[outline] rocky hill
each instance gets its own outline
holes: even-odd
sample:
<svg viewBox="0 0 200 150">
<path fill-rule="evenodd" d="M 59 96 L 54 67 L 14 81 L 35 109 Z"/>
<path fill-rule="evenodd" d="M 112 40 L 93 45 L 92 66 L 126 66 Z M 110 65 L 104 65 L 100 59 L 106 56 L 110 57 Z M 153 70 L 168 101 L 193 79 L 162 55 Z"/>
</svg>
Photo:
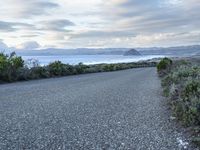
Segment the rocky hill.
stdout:
<svg viewBox="0 0 200 150">
<path fill-rule="evenodd" d="M 141 55 L 137 50 L 133 49 L 130 50 L 125 52 L 124 55 L 124 56 L 137 55 Z"/>
</svg>

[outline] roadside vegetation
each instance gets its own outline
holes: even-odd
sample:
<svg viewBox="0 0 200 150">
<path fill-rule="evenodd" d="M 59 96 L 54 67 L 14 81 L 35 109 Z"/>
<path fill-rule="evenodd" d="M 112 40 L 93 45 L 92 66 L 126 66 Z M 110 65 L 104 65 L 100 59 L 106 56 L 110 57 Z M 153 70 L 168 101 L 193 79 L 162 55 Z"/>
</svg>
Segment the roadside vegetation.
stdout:
<svg viewBox="0 0 200 150">
<path fill-rule="evenodd" d="M 155 67 L 157 63 L 153 62 L 148 62 L 128 63 L 106 64 L 89 65 L 85 65 L 81 63 L 77 64 L 79 65 L 75 65 L 63 64 L 62 62 L 58 61 L 53 62 L 45 66 L 40 66 L 38 62 L 36 61 L 30 61 L 25 63 L 25 62 L 22 58 L 18 56 L 17 57 L 14 52 L 9 55 L 3 54 L 5 53 L 0 53 L 0 83 L 10 82 L 21 81 L 37 79 L 46 78 L 65 76 L 72 75 L 91 73 L 102 72 L 114 71 L 127 69 L 143 67 Z"/>
<path fill-rule="evenodd" d="M 181 121 L 184 126 L 191 128 L 192 133 L 194 137 L 192 142 L 194 142 L 200 146 L 200 61 L 184 60 L 178 60 L 172 61 L 172 60 L 168 58 L 163 58 L 157 66 L 158 73 L 162 80 L 163 92 L 165 96 L 169 98 L 171 106 L 172 109 L 174 114 L 173 115 L 180 121 Z"/>
</svg>

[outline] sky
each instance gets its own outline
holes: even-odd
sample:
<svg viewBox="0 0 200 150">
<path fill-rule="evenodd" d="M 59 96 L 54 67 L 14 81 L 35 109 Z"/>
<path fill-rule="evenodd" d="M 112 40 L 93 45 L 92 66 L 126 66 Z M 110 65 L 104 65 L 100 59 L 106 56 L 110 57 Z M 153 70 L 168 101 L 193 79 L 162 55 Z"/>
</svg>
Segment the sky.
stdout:
<svg viewBox="0 0 200 150">
<path fill-rule="evenodd" d="M 14 47 L 20 49 L 60 48 L 76 48 L 85 47 L 89 48 L 124 47 L 150 47 L 155 46 L 164 47 L 169 46 L 192 45 L 200 44 L 200 0 L 1 0 L 0 5 L 0 48 Z"/>
</svg>

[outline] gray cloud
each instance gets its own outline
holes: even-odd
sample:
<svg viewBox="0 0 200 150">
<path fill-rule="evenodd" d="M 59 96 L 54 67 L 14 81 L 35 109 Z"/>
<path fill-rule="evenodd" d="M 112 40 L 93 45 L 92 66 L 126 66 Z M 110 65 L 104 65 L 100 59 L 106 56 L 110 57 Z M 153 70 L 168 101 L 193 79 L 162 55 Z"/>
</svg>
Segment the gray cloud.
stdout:
<svg viewBox="0 0 200 150">
<path fill-rule="evenodd" d="M 52 0 L 8 0 L 4 2 L 0 2 L 0 4 L 5 4 L 4 11 L 0 12 L 1 19 L 0 24 L 0 31 L 5 34 L 5 41 L 12 45 L 11 39 L 17 43 L 24 39 L 25 40 L 29 39 L 34 41 L 37 40 L 44 45 L 51 45 L 57 43 L 68 43 L 72 45 L 89 45 L 106 46 L 113 45 L 120 46 L 134 44 L 147 46 L 153 44 L 163 45 L 165 41 L 167 44 L 176 43 L 178 44 L 183 43 L 199 43 L 200 36 L 199 32 L 200 20 L 200 12 L 199 14 L 200 5 L 199 0 L 117 0 L 102 0 L 101 4 L 99 0 L 86 0 L 83 2 L 79 0 L 72 1 L 58 0 L 60 1 Z M 66 19 L 58 19 L 60 18 L 68 18 Z M 13 23 L 8 21 L 13 20 Z M 92 6 L 91 9 L 88 7 Z"/>
<path fill-rule="evenodd" d="M 54 2 L 52 1 L 54 0 L 7 0 L 3 2 L 2 1 L 0 2 L 1 8 L 0 16 L 5 16 L 11 17 L 14 19 L 29 19 L 35 16 L 48 15 L 50 15 L 51 10 L 53 10 L 60 7 L 58 3 Z"/>
<path fill-rule="evenodd" d="M 128 29 L 127 31 L 123 30 L 119 31 L 121 30 L 106 31 L 100 30 L 92 30 L 94 31 L 89 31 L 77 34 L 72 35 L 73 38 L 95 38 L 93 37 L 102 38 L 117 37 L 134 37 L 137 35 L 133 32 L 130 32 Z"/>
<path fill-rule="evenodd" d="M 26 6 L 24 8 L 21 12 L 20 15 L 25 17 L 38 16 L 46 14 L 48 14 L 48 11 L 51 9 L 57 8 L 60 6 L 56 3 L 51 2 L 47 2 L 40 0 L 28 0 L 30 1 L 26 2 Z"/>
<path fill-rule="evenodd" d="M 25 38 L 29 38 L 38 37 L 40 35 L 34 34 L 24 34 L 26 35 L 22 35 L 19 37 Z"/>
<path fill-rule="evenodd" d="M 69 20 L 65 19 L 55 19 L 57 20 L 43 21 L 39 23 L 39 24 L 43 27 L 39 29 L 42 30 L 47 30 L 61 32 L 69 32 L 70 30 L 65 29 L 66 27 L 75 26 L 75 24 Z"/>
<path fill-rule="evenodd" d="M 0 21 L 0 31 L 4 32 L 8 32 L 20 30 L 21 28 L 25 29 L 34 28 L 34 25 L 29 24 L 25 23 L 11 22 Z"/>
<path fill-rule="evenodd" d="M 40 44 L 35 41 L 30 41 L 23 43 L 19 45 L 18 46 L 19 49 L 32 50 L 36 49 L 41 47 Z"/>
<path fill-rule="evenodd" d="M 14 28 L 12 23 L 0 21 L 0 30 L 3 31 L 7 32 L 9 31 L 13 31 L 17 30 Z"/>
<path fill-rule="evenodd" d="M 93 29 L 77 33 L 72 35 L 72 39 L 78 38 L 78 40 L 83 39 L 81 40 L 87 39 L 91 41 L 99 41 L 100 45 L 108 45 L 109 42 L 106 40 L 116 41 L 116 45 L 121 42 L 121 44 L 128 45 L 139 45 L 146 44 L 148 45 L 155 44 L 159 45 L 159 43 L 163 45 L 172 44 L 176 44 L 180 45 L 184 40 L 184 43 L 191 44 L 199 43 L 198 41 L 200 38 L 199 30 L 200 22 L 200 15 L 198 10 L 200 9 L 200 4 L 196 2 L 199 0 L 192 0 L 188 2 L 181 0 L 162 0 L 164 1 L 156 0 L 149 1 L 145 0 L 116 0 L 110 1 L 104 0 L 104 2 L 101 6 L 102 10 L 101 14 L 101 18 L 104 20 L 105 24 L 98 29 Z"/>
<path fill-rule="evenodd" d="M 200 10 L 200 5 L 193 2 L 192 4 L 184 1 L 166 0 L 161 1 L 157 0 L 148 1 L 144 0 L 118 0 L 119 2 L 113 5 L 105 5 L 106 11 L 105 13 L 111 14 L 106 16 L 104 13 L 105 20 L 107 18 L 108 20 L 120 22 L 121 23 L 119 27 L 129 29 L 139 33 L 144 32 L 169 32 L 169 31 L 173 32 L 178 30 L 182 30 L 182 27 L 184 27 L 183 30 L 189 30 L 187 31 L 193 30 L 198 28 L 200 24 L 200 16 L 198 12 L 199 8 Z M 193 0 L 191 1 L 195 1 L 197 0 Z M 114 12 L 116 13 L 111 13 Z"/>
</svg>

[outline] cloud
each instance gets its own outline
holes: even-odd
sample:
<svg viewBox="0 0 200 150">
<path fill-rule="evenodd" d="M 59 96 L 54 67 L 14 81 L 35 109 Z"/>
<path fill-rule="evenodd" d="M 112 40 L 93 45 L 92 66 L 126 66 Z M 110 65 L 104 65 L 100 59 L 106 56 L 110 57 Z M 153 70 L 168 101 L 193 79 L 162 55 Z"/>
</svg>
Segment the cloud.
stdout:
<svg viewBox="0 0 200 150">
<path fill-rule="evenodd" d="M 104 7 L 105 7 L 104 18 L 112 22 L 116 21 L 116 27 L 130 30 L 130 32 L 134 31 L 138 33 L 145 32 L 145 33 L 164 32 L 170 32 L 184 30 L 196 30 L 200 24 L 200 16 L 198 12 L 197 7 L 199 10 L 200 6 L 197 2 L 198 8 L 195 2 L 197 0 L 193 0 L 192 4 L 188 2 L 181 0 L 165 0 L 161 1 L 157 0 L 148 1 L 144 0 L 136 1 L 138 0 L 113 0 L 113 2 L 105 3 Z M 105 14 L 110 14 L 106 16 Z"/>
<path fill-rule="evenodd" d="M 123 30 L 115 30 L 109 29 L 111 30 L 92 30 L 79 33 L 75 34 L 72 34 L 72 38 L 96 38 L 94 37 L 99 38 L 103 38 L 118 37 L 134 37 L 137 35 L 133 32 L 128 31 L 130 30 L 125 31 Z"/>
<path fill-rule="evenodd" d="M 24 29 L 33 28 L 34 26 L 30 24 L 26 23 L 12 22 L 10 22 L 0 21 L 0 31 L 6 32 L 10 32 L 20 30 L 22 27 Z"/>
<path fill-rule="evenodd" d="M 36 34 L 24 34 L 26 35 L 22 35 L 19 37 L 26 38 L 32 38 L 40 36 Z"/>
<path fill-rule="evenodd" d="M 23 43 L 17 46 L 17 49 L 32 50 L 37 49 L 41 47 L 40 44 L 35 41 L 29 41 L 24 43 Z"/>
<path fill-rule="evenodd" d="M 26 2 L 24 3 L 26 3 L 26 7 L 24 7 L 24 8 L 21 12 L 21 16 L 27 16 L 25 17 L 36 16 L 41 15 L 48 14 L 48 11 L 51 9 L 57 8 L 60 6 L 56 3 L 50 2 L 45 2 L 41 0 L 30 0 Z"/>
<path fill-rule="evenodd" d="M 11 31 L 15 31 L 17 29 L 14 28 L 12 23 L 11 23 L 0 21 L 0 30 L 3 31 L 7 32 Z"/>
<path fill-rule="evenodd" d="M 39 23 L 41 27 L 40 30 L 47 30 L 54 31 L 63 32 L 70 31 L 64 28 L 68 27 L 75 26 L 75 24 L 69 20 L 65 19 L 56 19 L 54 20 L 46 21 L 42 21 Z"/>
<path fill-rule="evenodd" d="M 0 16 L 1 15 L 5 15 L 10 16 L 13 18 L 23 18 L 21 17 L 29 18 L 34 16 L 38 16 L 45 15 L 49 14 L 50 9 L 51 10 L 59 7 L 59 4 L 46 0 L 11 0 L 5 0 L 7 1 L 0 2 L 1 8 Z"/>
<path fill-rule="evenodd" d="M 9 48 L 8 47 L 4 42 L 3 43 L 1 39 L 0 41 L 0 52 Z"/>
<path fill-rule="evenodd" d="M 148 1 L 144 0 L 112 0 L 108 1 L 104 0 L 101 4 L 102 11 L 101 12 L 101 17 L 105 23 L 103 27 L 97 30 L 93 29 L 81 30 L 73 35 L 72 38 L 76 38 L 84 40 L 86 39 L 90 41 L 90 45 L 95 45 L 95 43 L 99 43 L 96 45 L 110 45 L 115 44 L 116 46 L 123 45 L 132 45 L 130 46 L 138 45 L 140 46 L 153 45 L 157 44 L 158 46 L 163 45 L 173 45 L 177 44 L 179 45 L 187 43 L 188 44 L 193 44 L 198 43 L 199 45 L 198 39 L 200 39 L 199 31 L 200 21 L 200 14 L 197 12 L 200 8 L 200 4 L 196 2 L 199 0 L 191 0 L 190 2 L 181 0 L 165 0 L 161 1 L 157 0 Z M 188 34 L 182 34 L 183 32 Z M 112 41 L 110 44 L 109 40 Z"/>
<path fill-rule="evenodd" d="M 81 39 L 81 41 L 84 41 L 84 46 L 87 47 L 133 47 L 149 47 L 162 46 L 166 47 L 171 46 L 183 45 L 200 44 L 199 38 L 200 36 L 200 32 L 187 32 L 183 33 L 163 33 L 145 34 L 141 34 L 131 37 L 132 36 L 115 37 L 117 36 L 110 37 L 106 37 L 106 36 L 102 38 L 95 37 L 91 38 L 87 38 Z M 76 40 L 74 39 L 69 40 L 71 41 L 75 41 L 76 44 Z M 67 43 L 65 44 L 69 44 L 71 43 Z M 74 43 L 71 45 L 75 45 Z M 80 39 L 79 41 L 77 42 L 80 42 Z"/>
<path fill-rule="evenodd" d="M 160 46 L 170 44 L 198 44 L 200 28 L 200 12 L 199 14 L 200 5 L 199 0 L 119 0 L 75 0 L 71 1 L 61 0 L 7 0 L 5 1 L 0 1 L 1 10 L 0 13 L 0 31 L 4 41 L 10 46 L 17 45 L 22 41 L 36 41 L 44 45 L 59 45 L 59 43 L 68 43 L 60 46 L 68 46 L 68 44 L 72 47 L 78 45 L 79 47 L 86 46 L 100 46 L 104 47 L 109 46 L 115 47 L 142 46 L 154 45 Z"/>
</svg>

